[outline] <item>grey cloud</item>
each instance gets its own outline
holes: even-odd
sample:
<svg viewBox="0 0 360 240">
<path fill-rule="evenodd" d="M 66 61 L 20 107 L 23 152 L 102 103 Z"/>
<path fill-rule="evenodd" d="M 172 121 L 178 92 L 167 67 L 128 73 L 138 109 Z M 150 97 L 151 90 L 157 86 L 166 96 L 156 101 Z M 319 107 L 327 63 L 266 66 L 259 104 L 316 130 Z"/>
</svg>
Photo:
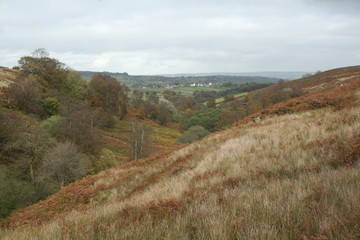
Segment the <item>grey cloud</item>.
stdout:
<svg viewBox="0 0 360 240">
<path fill-rule="evenodd" d="M 0 15 L 0 35 L 2 59 L 0 65 L 15 65 L 14 54 L 30 53 L 34 48 L 45 47 L 62 61 L 79 70 L 91 70 L 126 71 L 134 73 L 158 73 L 226 71 L 301 70 L 309 71 L 356 64 L 360 61 L 359 54 L 354 54 L 354 49 L 359 49 L 359 17 L 351 13 L 350 8 L 357 9 L 358 1 L 345 0 L 344 10 L 333 13 L 338 8 L 338 1 L 292 0 L 192 0 L 151 0 L 116 1 L 112 0 L 46 1 L 2 0 L 0 7 L 4 14 Z"/>
</svg>

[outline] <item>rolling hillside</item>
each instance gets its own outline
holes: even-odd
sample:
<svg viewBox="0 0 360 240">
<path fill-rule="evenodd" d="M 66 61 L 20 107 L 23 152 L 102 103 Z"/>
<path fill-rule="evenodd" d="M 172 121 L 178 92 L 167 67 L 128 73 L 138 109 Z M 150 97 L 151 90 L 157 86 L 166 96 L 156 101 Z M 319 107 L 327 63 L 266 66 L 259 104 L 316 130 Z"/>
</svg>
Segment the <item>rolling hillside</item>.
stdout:
<svg viewBox="0 0 360 240">
<path fill-rule="evenodd" d="M 5 87 L 7 86 L 16 80 L 16 78 L 18 71 L 3 67 L 0 66 L 0 89 L 1 87 Z"/>
<path fill-rule="evenodd" d="M 0 239 L 281 239 L 325 240 L 332 239 L 360 239 L 360 67 L 353 67 L 327 71 L 311 77 L 286 83 L 299 86 L 303 89 L 301 96 L 271 106 L 237 123 L 230 129 L 215 133 L 197 142 L 135 162 L 129 162 L 73 183 L 43 201 L 24 209 L 18 210 L 2 223 Z M 256 116 L 261 116 L 261 121 L 256 123 L 251 120 Z"/>
</svg>

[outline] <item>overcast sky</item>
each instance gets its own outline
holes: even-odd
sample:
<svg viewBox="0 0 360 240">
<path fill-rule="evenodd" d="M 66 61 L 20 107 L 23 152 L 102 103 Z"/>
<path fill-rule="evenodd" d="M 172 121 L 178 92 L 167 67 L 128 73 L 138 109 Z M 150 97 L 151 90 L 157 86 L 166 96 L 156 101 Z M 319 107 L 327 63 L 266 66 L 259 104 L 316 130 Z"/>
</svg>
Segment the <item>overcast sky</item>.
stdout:
<svg viewBox="0 0 360 240">
<path fill-rule="evenodd" d="M 130 74 L 150 74 L 183 73 L 273 71 L 316 71 L 352 65 L 360 65 L 360 0 L 30 0 L 0 0 L 0 66 L 14 67 L 21 56 L 30 55 L 36 48 L 45 48 L 50 52 L 50 56 L 56 58 L 70 67 L 79 70 L 126 72 Z"/>
</svg>

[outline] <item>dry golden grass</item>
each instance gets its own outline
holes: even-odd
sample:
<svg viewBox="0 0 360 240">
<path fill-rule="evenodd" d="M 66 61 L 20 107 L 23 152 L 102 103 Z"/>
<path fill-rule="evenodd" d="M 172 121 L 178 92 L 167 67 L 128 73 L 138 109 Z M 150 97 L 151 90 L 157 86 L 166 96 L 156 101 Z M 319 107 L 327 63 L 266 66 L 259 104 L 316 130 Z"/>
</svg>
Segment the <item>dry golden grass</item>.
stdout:
<svg viewBox="0 0 360 240">
<path fill-rule="evenodd" d="M 359 90 L 352 89 L 343 93 L 346 105 L 322 105 L 320 109 L 310 110 L 306 108 L 291 114 L 269 116 L 259 123 L 248 122 L 224 131 L 213 134 L 200 141 L 135 162 L 130 162 L 72 184 L 43 202 L 16 212 L 4 222 L 4 227 L 0 232 L 0 239 L 166 239 L 300 239 L 305 240 L 360 239 L 360 105 Z"/>
<path fill-rule="evenodd" d="M 18 73 L 18 71 L 3 67 L 0 67 L 0 88 L 2 87 L 6 87 L 10 84 L 14 82 Z"/>
<path fill-rule="evenodd" d="M 0 238 L 5 239 L 360 239 L 360 167 L 358 162 L 354 162 L 351 167 L 342 161 L 345 156 L 341 149 L 352 146 L 344 144 L 360 132 L 360 106 L 356 106 L 338 111 L 329 108 L 282 116 L 269 118 L 257 124 L 251 123 L 212 135 L 203 140 L 173 152 L 139 162 L 125 165 L 100 173 L 92 187 L 104 186 L 103 190 L 90 197 L 91 208 L 83 211 L 75 211 L 56 216 L 48 222 L 35 226 L 1 230 Z M 17 218 L 9 220 L 16 222 Z"/>
</svg>

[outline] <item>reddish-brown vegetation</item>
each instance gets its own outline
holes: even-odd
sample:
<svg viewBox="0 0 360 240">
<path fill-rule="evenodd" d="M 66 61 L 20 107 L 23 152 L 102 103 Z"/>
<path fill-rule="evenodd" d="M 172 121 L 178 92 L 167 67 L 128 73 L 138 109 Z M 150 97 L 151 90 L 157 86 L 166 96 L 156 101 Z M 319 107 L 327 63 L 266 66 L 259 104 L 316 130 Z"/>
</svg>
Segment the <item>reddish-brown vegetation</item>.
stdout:
<svg viewBox="0 0 360 240">
<path fill-rule="evenodd" d="M 259 112 L 255 113 L 236 123 L 234 123 L 234 126 L 252 121 L 256 117 L 260 117 L 262 119 L 268 116 L 275 115 L 279 115 L 295 113 L 304 111 L 317 109 L 325 107 L 333 107 L 338 110 L 343 108 L 352 106 L 352 103 L 356 101 L 358 97 L 356 97 L 353 92 L 360 89 L 360 76 L 354 76 L 347 81 L 346 85 L 341 86 L 338 84 L 331 84 L 332 88 L 330 90 L 310 93 L 304 95 L 293 99 L 288 100 L 284 102 L 278 103 L 267 108 Z"/>
<path fill-rule="evenodd" d="M 312 239 L 357 239 L 359 226 L 359 193 L 355 191 L 358 187 L 358 161 L 360 157 L 359 110 L 359 100 L 355 93 L 360 89 L 359 78 L 351 78 L 345 85 L 329 87 L 326 91 L 314 91 L 316 84 L 303 80 L 312 90 L 300 97 L 276 104 L 236 124 L 232 129 L 212 134 L 188 146 L 179 146 L 176 150 L 161 152 L 148 158 L 123 164 L 115 168 L 104 171 L 95 176 L 87 177 L 64 188 L 58 193 L 35 205 L 13 213 L 4 223 L 5 228 L 40 224 L 54 220 L 56 226 L 43 227 L 67 239 L 143 239 L 147 238 L 168 239 Z M 333 74 L 354 74 L 353 70 L 335 70 L 332 74 L 323 73 L 317 74 L 323 79 L 321 84 L 333 82 Z M 246 124 L 256 116 L 262 116 L 261 124 Z M 74 215 L 68 214 L 73 209 Z M 34 237 L 38 234 L 34 229 Z M 17 235 L 16 229 L 12 234 Z"/>
</svg>

